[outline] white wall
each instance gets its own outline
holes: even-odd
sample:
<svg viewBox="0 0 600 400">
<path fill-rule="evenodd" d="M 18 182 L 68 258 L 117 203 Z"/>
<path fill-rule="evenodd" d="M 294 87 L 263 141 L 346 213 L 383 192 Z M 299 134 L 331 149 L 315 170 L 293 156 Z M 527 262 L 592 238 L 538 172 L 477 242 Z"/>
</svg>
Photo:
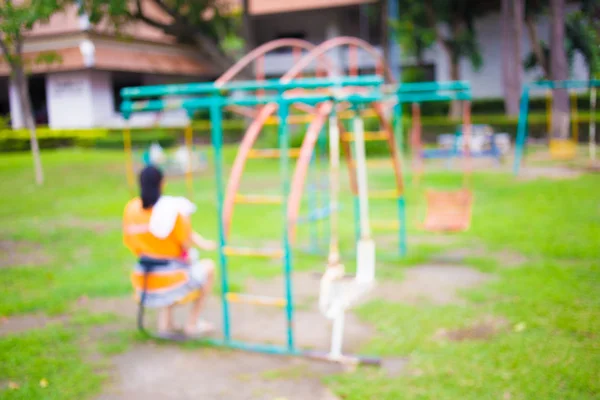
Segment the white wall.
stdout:
<svg viewBox="0 0 600 400">
<path fill-rule="evenodd" d="M 111 73 L 104 71 L 91 71 L 91 78 L 93 113 L 93 122 L 95 126 L 103 126 L 114 116 L 115 112 L 114 96 L 112 88 L 112 84 Z"/>
<path fill-rule="evenodd" d="M 46 78 L 47 106 L 48 105 L 49 126 L 54 129 L 63 128 L 89 128 L 94 126 L 95 116 L 93 97 L 92 71 L 81 71 L 79 72 L 69 72 L 48 74 Z"/>
<path fill-rule="evenodd" d="M 13 82 L 10 82 L 9 87 L 9 99 L 11 120 L 11 124 L 13 129 L 19 129 L 24 127 L 24 123 L 17 89 Z"/>
</svg>

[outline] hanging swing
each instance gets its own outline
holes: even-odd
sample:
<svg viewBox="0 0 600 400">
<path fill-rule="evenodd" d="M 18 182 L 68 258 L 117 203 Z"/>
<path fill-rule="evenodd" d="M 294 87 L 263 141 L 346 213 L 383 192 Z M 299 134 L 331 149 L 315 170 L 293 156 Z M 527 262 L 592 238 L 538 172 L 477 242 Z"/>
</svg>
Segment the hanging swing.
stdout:
<svg viewBox="0 0 600 400">
<path fill-rule="evenodd" d="M 470 161 L 471 129 L 470 104 L 469 100 L 463 100 L 463 116 L 464 138 L 462 143 L 463 163 L 463 188 L 451 191 L 427 189 L 425 193 L 426 205 L 426 213 L 422 228 L 432 232 L 456 232 L 468 230 L 470 226 L 473 201 L 473 194 L 470 188 L 471 160 Z M 418 103 L 413 103 L 412 110 L 412 136 L 413 140 L 415 181 L 419 182 L 423 167 L 421 140 L 422 128 L 420 107 Z"/>
</svg>

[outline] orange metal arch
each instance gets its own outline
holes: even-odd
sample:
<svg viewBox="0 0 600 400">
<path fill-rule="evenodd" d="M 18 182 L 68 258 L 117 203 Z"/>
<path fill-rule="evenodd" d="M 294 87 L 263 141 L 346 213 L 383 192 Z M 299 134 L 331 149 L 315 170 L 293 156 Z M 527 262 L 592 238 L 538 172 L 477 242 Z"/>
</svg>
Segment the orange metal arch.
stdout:
<svg viewBox="0 0 600 400">
<path fill-rule="evenodd" d="M 282 47 L 300 48 L 304 50 L 309 50 L 287 73 L 283 75 L 280 81 L 286 83 L 296 78 L 314 61 L 325 62 L 328 66 L 329 73 L 339 73 L 340 69 L 325 53 L 337 47 L 350 46 L 351 50 L 350 68 L 354 74 L 358 72 L 358 66 L 353 64 L 358 62 L 357 49 L 362 49 L 374 57 L 378 62 L 376 70 L 379 74 L 385 75 L 389 81 L 394 82 L 390 69 L 384 64 L 383 58 L 375 48 L 361 39 L 350 37 L 335 38 L 316 46 L 304 41 L 296 39 L 282 39 L 270 42 L 256 49 L 244 57 L 238 63 L 219 78 L 216 83 L 221 85 L 232 79 L 252 62 L 270 51 Z M 324 103 L 311 110 L 316 115 L 308 127 L 293 174 L 288 203 L 288 212 L 289 232 L 292 243 L 295 237 L 295 232 L 306 175 L 318 136 L 332 108 L 332 103 Z M 223 212 L 225 235 L 228 237 L 232 220 L 235 196 L 239 187 L 246 160 L 266 121 L 277 109 L 277 104 L 267 104 L 258 113 L 244 135 L 231 171 L 225 195 Z M 402 181 L 399 157 L 396 150 L 391 125 L 385 118 L 385 104 L 377 104 L 374 108 L 384 128 L 388 133 L 398 189 L 402 191 Z"/>
</svg>

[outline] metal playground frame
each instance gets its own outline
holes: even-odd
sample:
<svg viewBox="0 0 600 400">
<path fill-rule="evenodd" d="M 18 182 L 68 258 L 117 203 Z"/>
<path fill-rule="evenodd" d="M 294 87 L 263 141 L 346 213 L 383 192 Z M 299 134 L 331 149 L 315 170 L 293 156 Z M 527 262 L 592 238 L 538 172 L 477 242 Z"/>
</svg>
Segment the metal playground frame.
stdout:
<svg viewBox="0 0 600 400">
<path fill-rule="evenodd" d="M 525 160 L 528 132 L 528 123 L 530 92 L 534 90 L 538 90 L 545 89 L 549 91 L 557 89 L 590 89 L 590 116 L 589 125 L 590 129 L 589 138 L 589 149 L 590 159 L 593 163 L 596 158 L 595 112 L 596 104 L 596 90 L 600 85 L 600 80 L 578 81 L 580 80 L 566 80 L 564 81 L 542 81 L 529 83 L 524 85 L 522 90 L 516 140 L 515 155 L 513 170 L 514 175 L 518 175 Z M 578 128 L 576 123 L 573 124 L 573 139 L 560 140 L 555 143 L 550 143 L 551 149 L 558 153 L 564 152 L 569 153 L 573 153 L 576 147 L 578 138 Z M 551 115 L 548 113 L 548 126 L 550 129 L 551 123 Z M 575 114 L 570 117 L 575 118 Z"/>
<path fill-rule="evenodd" d="M 125 100 L 120 107 L 125 118 L 129 119 L 133 113 L 177 108 L 186 110 L 190 114 L 200 109 L 208 109 L 210 114 L 212 143 L 214 151 L 216 186 L 218 204 L 219 252 L 223 322 L 223 339 L 206 339 L 207 343 L 234 348 L 276 354 L 300 355 L 334 361 L 354 363 L 378 363 L 375 359 L 341 355 L 341 334 L 343 330 L 343 318 L 336 320 L 342 322 L 335 325 L 331 351 L 324 354 L 301 350 L 295 345 L 293 325 L 294 306 L 292 292 L 292 260 L 291 231 L 288 224 L 291 187 L 288 121 L 289 107 L 315 106 L 319 120 L 324 121 L 329 117 L 331 121 L 329 129 L 337 130 L 336 111 L 340 105 L 350 107 L 356 126 L 361 126 L 360 110 L 366 106 L 384 100 L 382 89 L 383 79 L 377 76 L 363 76 L 332 79 L 299 79 L 288 82 L 274 81 L 257 81 L 235 82 L 219 85 L 209 83 L 131 88 L 123 89 L 122 94 Z M 276 107 L 279 120 L 278 136 L 279 140 L 280 171 L 282 179 L 281 196 L 270 199 L 266 204 L 281 204 L 284 220 L 281 249 L 252 249 L 236 247 L 230 244 L 227 239 L 222 148 L 222 124 L 224 107 L 238 107 L 253 106 Z M 243 302 L 257 305 L 281 307 L 285 309 L 287 329 L 286 346 L 280 346 L 241 342 L 232 338 L 229 307 L 231 302 Z M 245 257 L 249 256 L 282 260 L 285 280 L 285 298 L 279 298 L 242 294 L 229 292 L 227 261 L 229 257 Z M 366 199 L 366 176 L 363 165 L 354 165 L 358 175 L 360 194 L 361 225 L 365 225 L 364 217 L 368 210 Z M 364 133 L 357 130 L 355 141 L 358 164 L 364 164 Z M 195 96 L 176 100 L 161 99 L 139 100 L 174 95 Z M 127 133 L 125 146 L 131 146 L 130 137 Z M 297 162 L 296 173 L 303 164 Z M 304 154 L 305 158 L 310 159 L 310 154 Z M 371 263 L 374 269 L 374 257 Z"/>
</svg>

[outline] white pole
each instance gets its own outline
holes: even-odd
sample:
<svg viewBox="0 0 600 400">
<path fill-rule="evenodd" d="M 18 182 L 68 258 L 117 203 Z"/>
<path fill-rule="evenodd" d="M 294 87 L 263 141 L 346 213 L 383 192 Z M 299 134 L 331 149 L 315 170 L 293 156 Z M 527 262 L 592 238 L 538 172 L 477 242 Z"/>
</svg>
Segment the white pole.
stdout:
<svg viewBox="0 0 600 400">
<path fill-rule="evenodd" d="M 360 228 L 361 236 L 357 245 L 356 270 L 357 268 L 356 281 L 361 284 L 370 284 L 374 281 L 375 275 L 375 246 L 371 236 L 369 217 L 368 186 L 367 181 L 366 156 L 364 137 L 364 125 L 361 116 L 357 112 L 353 119 L 354 136 L 356 163 L 356 170 L 359 201 L 359 208 Z"/>
<path fill-rule="evenodd" d="M 360 115 L 355 115 L 353 121 L 355 148 L 357 182 L 359 199 L 359 213 L 361 233 L 361 238 L 368 239 L 371 237 L 369 219 L 368 188 L 367 183 L 366 160 L 364 137 L 364 124 Z"/>
<path fill-rule="evenodd" d="M 329 220 L 330 224 L 330 236 L 329 265 L 335 265 L 339 263 L 338 222 L 338 216 L 337 212 L 338 208 L 339 180 L 340 157 L 339 148 L 340 133 L 336 115 L 335 116 L 335 108 L 329 118 L 329 146 L 330 166 L 329 171 L 330 175 L 329 190 L 330 188 L 329 205 L 331 212 Z"/>
<path fill-rule="evenodd" d="M 329 356 L 333 360 L 341 358 L 342 354 L 343 335 L 344 327 L 344 320 L 345 314 L 343 311 L 338 313 L 333 322 L 332 337 L 331 344 L 331 348 Z"/>
<path fill-rule="evenodd" d="M 591 112 L 590 110 L 589 129 L 589 146 L 590 158 L 593 163 L 596 159 L 596 125 L 595 121 L 596 107 L 596 89 L 595 87 L 591 89 L 590 96 L 590 103 Z"/>
</svg>

